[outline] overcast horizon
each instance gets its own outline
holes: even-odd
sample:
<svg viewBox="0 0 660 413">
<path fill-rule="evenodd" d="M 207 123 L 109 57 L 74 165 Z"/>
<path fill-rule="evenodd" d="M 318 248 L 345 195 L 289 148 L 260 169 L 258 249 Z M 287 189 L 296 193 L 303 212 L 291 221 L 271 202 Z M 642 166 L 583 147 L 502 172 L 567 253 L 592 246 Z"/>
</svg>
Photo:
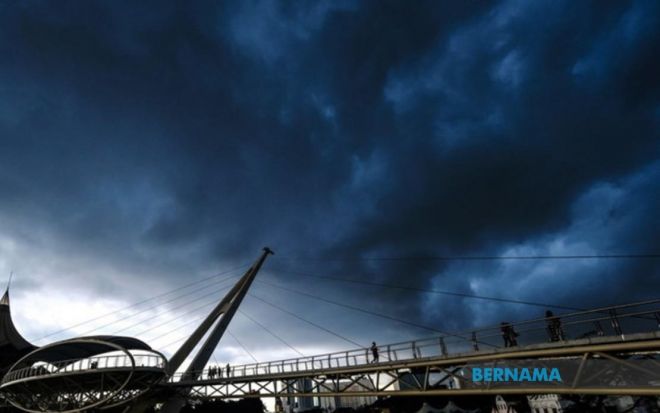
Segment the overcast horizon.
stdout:
<svg viewBox="0 0 660 413">
<path fill-rule="evenodd" d="M 660 259 L 655 257 L 505 260 L 496 257 L 660 254 L 660 3 L 652 1 L 612 2 L 527 1 L 457 2 L 322 1 L 314 2 L 221 2 L 25 1 L 0 4 L 0 288 L 13 270 L 12 310 L 17 329 L 36 344 L 87 334 L 135 335 L 168 354 L 267 245 L 274 250 L 216 352 L 216 361 L 237 363 L 294 357 L 297 353 L 249 319 L 253 317 L 306 355 L 355 347 L 431 336 L 434 332 L 357 312 L 291 290 L 448 331 L 542 316 L 544 307 L 379 287 L 384 284 L 581 308 L 658 298 Z M 346 337 L 345 341 L 259 301 L 259 297 Z M 88 323 L 82 322 L 199 281 L 168 296 Z M 485 260 L 417 259 L 427 257 L 493 257 Z M 342 278 L 366 282 L 362 284 L 318 277 Z"/>
</svg>

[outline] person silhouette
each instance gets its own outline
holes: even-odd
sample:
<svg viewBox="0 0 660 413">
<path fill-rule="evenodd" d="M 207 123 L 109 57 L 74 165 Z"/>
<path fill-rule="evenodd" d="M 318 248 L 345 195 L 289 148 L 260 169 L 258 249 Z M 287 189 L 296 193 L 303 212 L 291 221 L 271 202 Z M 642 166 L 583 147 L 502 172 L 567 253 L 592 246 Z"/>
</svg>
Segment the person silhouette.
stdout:
<svg viewBox="0 0 660 413">
<path fill-rule="evenodd" d="M 518 333 L 516 333 L 513 326 L 508 322 L 501 322 L 500 326 L 501 330 L 501 334 L 503 338 L 505 347 L 510 347 L 517 346 L 517 339 Z"/>
<path fill-rule="evenodd" d="M 378 363 L 379 359 L 379 353 L 378 348 L 375 342 L 372 342 L 371 350 L 373 358 L 372 363 Z"/>
<path fill-rule="evenodd" d="M 551 342 L 562 341 L 565 339 L 563 329 L 561 325 L 561 321 L 559 317 L 555 316 L 551 310 L 547 310 L 545 314 L 547 329 L 549 337 Z"/>
</svg>

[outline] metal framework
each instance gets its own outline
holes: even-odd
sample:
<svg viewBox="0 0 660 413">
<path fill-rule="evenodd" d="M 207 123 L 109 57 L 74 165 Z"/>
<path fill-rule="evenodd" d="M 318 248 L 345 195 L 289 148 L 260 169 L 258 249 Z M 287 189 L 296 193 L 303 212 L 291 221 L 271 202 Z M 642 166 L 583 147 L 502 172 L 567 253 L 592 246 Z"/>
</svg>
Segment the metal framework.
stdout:
<svg viewBox="0 0 660 413">
<path fill-rule="evenodd" d="M 132 338 L 110 337 L 106 340 L 95 338 L 84 338 L 55 343 L 33 351 L 15 363 L 0 383 L 0 390 L 9 402 L 22 410 L 35 413 L 55 411 L 69 413 L 93 409 L 107 409 L 134 402 L 128 410 L 141 412 L 145 403 L 153 398 L 164 402 L 161 412 L 178 412 L 185 402 L 184 398 L 163 388 L 154 388 L 156 384 L 175 372 L 208 332 L 208 337 L 194 356 L 190 365 L 182 374 L 188 381 L 198 378 L 197 372 L 206 364 L 268 255 L 274 253 L 266 247 L 261 255 L 233 288 L 218 304 L 172 357 L 169 361 L 161 354 L 150 349 L 146 344 Z M 114 341 L 134 344 L 135 348 L 126 348 Z M 74 358 L 59 359 L 59 355 L 75 354 Z M 138 355 L 133 349 L 148 353 Z M 3 305 L 8 305 L 8 299 L 3 298 Z"/>
<path fill-rule="evenodd" d="M 168 386 L 189 389 L 192 398 L 229 398 L 296 397 L 375 396 L 395 395 L 404 396 L 433 395 L 518 394 L 599 394 L 660 395 L 660 364 L 658 358 L 660 351 L 660 333 L 635 334 L 622 342 L 619 337 L 602 337 L 590 340 L 580 340 L 529 346 L 518 348 L 481 351 L 452 356 L 439 356 L 398 361 L 388 361 L 375 364 L 325 368 L 315 370 L 242 376 L 193 382 L 172 382 Z M 548 382 L 537 383 L 475 382 L 470 379 L 469 371 L 472 366 L 521 365 L 542 365 L 549 366 L 571 363 L 577 366 L 577 373 L 560 383 Z M 645 359 L 643 363 L 629 359 L 640 357 Z"/>
<path fill-rule="evenodd" d="M 173 374 L 201 340 L 215 322 L 216 324 L 210 332 L 208 337 L 194 357 L 181 377 L 187 380 L 194 380 L 199 377 L 199 373 L 208 362 L 223 335 L 267 257 L 274 252 L 265 246 L 261 256 L 208 316 L 170 359 L 169 373 Z M 186 403 L 185 397 L 174 397 L 168 399 L 161 408 L 161 413 L 178 413 Z"/>
<path fill-rule="evenodd" d="M 61 412 L 73 412 L 95 408 L 110 408 L 124 404 L 145 393 L 164 378 L 167 359 L 157 351 L 141 349 L 137 351 L 122 346 L 116 343 L 97 339 L 74 339 L 53 344 L 34 351 L 17 362 L 3 378 L 0 389 L 11 404 L 25 411 L 32 412 L 56 411 Z M 66 360 L 50 361 L 48 357 L 40 357 L 40 355 L 59 350 L 63 351 L 76 346 L 84 347 L 91 346 L 98 352 L 115 354 L 85 356 Z"/>
<path fill-rule="evenodd" d="M 217 376 L 209 376 L 209 370 L 198 372 L 195 379 L 182 375 L 173 375 L 167 386 L 189 391 L 191 396 L 204 398 L 267 397 L 309 396 L 314 397 L 349 395 L 358 396 L 442 394 L 535 394 L 539 393 L 660 394 L 660 371 L 657 357 L 660 352 L 660 300 L 645 301 L 523 321 L 461 332 L 425 339 L 378 346 L 376 360 L 371 349 L 365 348 L 314 356 L 236 366 L 222 378 L 222 370 L 214 370 Z M 465 379 L 476 362 L 486 366 L 520 365 L 537 365 L 541 362 L 549 366 L 568 362 L 571 386 L 550 383 L 541 387 L 515 383 L 475 383 Z M 586 376 L 594 375 L 593 370 L 626 375 L 605 385 Z M 503 335 L 515 332 L 515 346 L 501 347 Z M 644 361 L 626 361 L 643 356 Z M 596 374 L 597 378 L 610 377 Z M 629 369 L 636 371 L 631 377 Z"/>
<path fill-rule="evenodd" d="M 169 360 L 136 339 L 116 337 L 107 339 L 126 340 L 147 353 L 140 355 L 125 346 L 92 338 L 75 339 L 50 345 L 34 351 L 16 362 L 0 383 L 0 393 L 14 405 L 28 412 L 69 412 L 127 406 L 125 412 L 137 413 L 156 402 L 163 403 L 162 413 L 177 413 L 189 398 L 326 397 L 404 395 L 544 394 L 660 395 L 660 299 L 595 309 L 556 316 L 549 314 L 541 318 L 442 335 L 430 338 L 307 357 L 235 366 L 222 377 L 225 370 L 217 368 L 204 370 L 210 357 L 271 250 L 265 247 L 263 253 Z M 506 382 L 476 379 L 474 369 L 526 368 L 530 366 L 548 368 L 560 366 L 565 374 L 561 380 L 521 381 Z M 63 345 L 63 350 L 79 353 L 75 359 L 58 359 L 48 350 Z M 102 350 L 88 348 L 83 356 L 77 348 L 65 346 L 75 343 L 108 347 Z M 201 342 L 201 347 L 185 370 L 176 372 Z"/>
</svg>

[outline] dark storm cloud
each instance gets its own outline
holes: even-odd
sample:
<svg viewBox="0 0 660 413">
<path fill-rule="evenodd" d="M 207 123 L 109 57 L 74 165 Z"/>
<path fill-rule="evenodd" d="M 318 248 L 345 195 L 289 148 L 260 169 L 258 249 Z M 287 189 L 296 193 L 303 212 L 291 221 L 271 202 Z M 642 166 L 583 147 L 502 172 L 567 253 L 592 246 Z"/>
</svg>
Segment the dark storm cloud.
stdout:
<svg viewBox="0 0 660 413">
<path fill-rule="evenodd" d="M 348 303 L 446 328 L 498 321 L 483 315 L 501 312 L 511 319 L 528 315 L 522 308 L 437 297 L 425 297 L 295 278 L 291 271 L 331 274 L 530 300 L 543 298 L 542 285 L 557 292 L 545 302 L 599 304 L 643 297 L 657 282 L 657 261 L 560 264 L 461 263 L 340 261 L 367 256 L 514 254 L 518 253 L 645 252 L 657 250 L 659 79 L 660 10 L 654 2 L 615 3 L 529 2 L 421 2 L 412 7 L 403 2 L 213 3 L 28 2 L 0 7 L 0 219 L 5 237 L 45 248 L 62 258 L 86 256 L 86 262 L 112 269 L 117 279 L 102 280 L 92 274 L 83 281 L 107 294 L 121 289 L 126 283 L 175 285 L 183 275 L 211 272 L 251 260 L 266 243 L 279 252 L 268 265 L 278 282 Z M 378 334 L 393 338 L 401 331 L 386 322 L 376 332 L 345 322 L 351 313 L 261 286 L 255 289 L 359 339 Z M 275 324 L 282 319 L 252 302 L 255 311 Z M 580 289 L 560 291 L 569 276 L 583 281 Z M 143 296 L 139 288 L 127 293 Z"/>
</svg>

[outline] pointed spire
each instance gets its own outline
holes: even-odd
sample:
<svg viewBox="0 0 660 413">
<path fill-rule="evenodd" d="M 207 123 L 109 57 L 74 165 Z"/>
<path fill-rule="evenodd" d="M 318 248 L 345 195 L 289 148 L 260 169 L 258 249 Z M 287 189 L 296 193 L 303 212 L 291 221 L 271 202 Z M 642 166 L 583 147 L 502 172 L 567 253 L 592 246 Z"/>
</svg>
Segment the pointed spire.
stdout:
<svg viewBox="0 0 660 413">
<path fill-rule="evenodd" d="M 4 305 L 9 306 L 10 304 L 9 295 L 9 291 L 11 284 L 11 283 L 13 276 L 13 270 L 10 274 L 9 280 L 4 294 L 0 300 L 0 305 Z"/>
<path fill-rule="evenodd" d="M 4 305 L 8 306 L 10 305 L 9 296 L 9 290 L 7 289 L 2 297 L 1 299 L 0 297 L 0 305 Z"/>
<path fill-rule="evenodd" d="M 11 280 L 12 276 L 10 274 L 10 280 L 7 284 L 6 290 L 0 299 L 0 371 L 4 371 L 14 362 L 24 355 L 36 348 L 36 347 L 23 338 L 14 325 L 11 315 L 9 293 Z"/>
</svg>

